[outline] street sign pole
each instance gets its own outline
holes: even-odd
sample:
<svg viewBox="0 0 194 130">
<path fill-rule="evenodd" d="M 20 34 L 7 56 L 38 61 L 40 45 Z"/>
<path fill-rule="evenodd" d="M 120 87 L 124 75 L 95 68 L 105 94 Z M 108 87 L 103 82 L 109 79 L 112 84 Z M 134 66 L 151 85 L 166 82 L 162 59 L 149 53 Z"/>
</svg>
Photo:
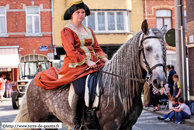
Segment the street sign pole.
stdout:
<svg viewBox="0 0 194 130">
<path fill-rule="evenodd" d="M 181 94 L 184 99 L 186 100 L 188 99 L 187 92 L 187 82 L 186 59 L 186 54 L 185 39 L 184 22 L 183 17 L 184 19 L 183 8 L 183 0 L 174 0 L 175 8 L 175 34 L 176 52 L 176 60 L 177 72 L 179 76 L 179 80 L 181 84 L 181 88 L 182 90 Z"/>
</svg>

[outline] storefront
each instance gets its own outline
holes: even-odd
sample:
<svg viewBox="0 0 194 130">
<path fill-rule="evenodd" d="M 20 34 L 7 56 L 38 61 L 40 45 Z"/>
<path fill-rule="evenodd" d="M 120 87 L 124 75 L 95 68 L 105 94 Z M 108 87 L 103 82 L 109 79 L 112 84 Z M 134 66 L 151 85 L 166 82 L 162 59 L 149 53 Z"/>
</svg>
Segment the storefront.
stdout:
<svg viewBox="0 0 194 130">
<path fill-rule="evenodd" d="M 0 49 L 0 74 L 4 74 L 6 79 L 10 79 L 10 81 L 14 87 L 13 86 L 13 90 L 15 90 L 16 83 L 18 78 L 18 71 L 19 57 L 18 50 L 19 46 L 1 46 Z"/>
</svg>

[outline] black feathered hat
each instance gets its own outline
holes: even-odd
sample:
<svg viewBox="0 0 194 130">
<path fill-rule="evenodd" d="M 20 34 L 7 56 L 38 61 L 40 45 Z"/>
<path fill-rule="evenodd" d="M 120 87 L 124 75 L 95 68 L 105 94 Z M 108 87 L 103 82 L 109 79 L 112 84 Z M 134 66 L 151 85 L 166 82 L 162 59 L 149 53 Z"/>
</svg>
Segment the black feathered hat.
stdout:
<svg viewBox="0 0 194 130">
<path fill-rule="evenodd" d="M 84 4 L 83 0 L 79 0 L 81 1 L 73 2 L 65 9 L 65 10 L 62 16 L 62 20 L 70 20 L 72 15 L 76 10 L 80 9 L 84 9 L 86 13 L 86 17 L 87 16 L 91 14 L 90 10 L 86 4 Z"/>
</svg>

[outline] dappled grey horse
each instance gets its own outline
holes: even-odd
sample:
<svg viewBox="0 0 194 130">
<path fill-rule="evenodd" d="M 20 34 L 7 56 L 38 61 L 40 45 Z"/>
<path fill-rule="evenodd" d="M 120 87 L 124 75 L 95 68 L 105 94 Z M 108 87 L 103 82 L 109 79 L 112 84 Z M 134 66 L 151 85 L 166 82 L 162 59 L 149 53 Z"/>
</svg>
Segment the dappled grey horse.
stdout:
<svg viewBox="0 0 194 130">
<path fill-rule="evenodd" d="M 151 76 L 151 80 L 153 84 L 156 88 L 160 88 L 160 81 L 166 82 L 165 74 L 166 75 L 165 69 L 166 63 L 166 48 L 164 38 L 163 36 L 166 31 L 166 25 L 160 30 L 153 28 L 149 29 L 146 20 L 142 23 L 142 31 L 137 33 L 119 48 L 119 49 L 108 62 L 107 62 L 103 68 L 103 71 L 109 72 L 115 74 L 136 79 L 145 79 L 148 72 Z M 114 76 L 108 74 L 102 73 L 102 80 L 104 88 L 104 92 L 101 98 L 99 109 L 96 113 L 101 129 L 106 130 L 130 130 L 136 122 L 142 111 L 143 107 L 141 99 L 141 95 L 143 84 L 137 80 L 131 80 Z M 39 87 L 35 85 L 35 81 L 33 79 L 28 87 L 28 88 L 21 104 L 19 113 L 16 118 L 14 122 L 43 122 L 48 121 L 53 122 L 60 121 L 69 126 L 73 126 L 71 115 L 71 109 L 69 105 L 68 100 L 69 88 L 58 92 L 32 111 L 23 117 L 23 113 L 24 114 L 33 108 L 51 94 L 56 91 L 56 89 L 50 90 L 46 90 Z M 89 128 L 93 128 L 92 127 L 87 119 L 85 123 Z"/>
</svg>

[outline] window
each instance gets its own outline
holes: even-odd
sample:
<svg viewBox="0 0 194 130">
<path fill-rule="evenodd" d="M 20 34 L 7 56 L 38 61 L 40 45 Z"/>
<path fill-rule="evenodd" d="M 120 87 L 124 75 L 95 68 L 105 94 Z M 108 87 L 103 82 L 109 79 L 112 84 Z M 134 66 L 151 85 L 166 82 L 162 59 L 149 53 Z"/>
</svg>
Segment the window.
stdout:
<svg viewBox="0 0 194 130">
<path fill-rule="evenodd" d="M 171 24 L 172 26 L 171 21 L 171 15 L 172 17 L 171 12 L 170 10 L 157 10 L 156 13 L 156 24 L 158 29 L 160 29 L 165 25 L 167 25 L 167 30 L 170 30 L 171 28 Z"/>
<path fill-rule="evenodd" d="M 184 10 L 184 28 L 186 32 L 187 30 L 187 19 L 186 10 Z"/>
<path fill-rule="evenodd" d="M 39 8 L 37 7 L 27 7 L 27 11 L 26 20 L 27 21 L 26 28 L 28 34 L 40 34 L 40 15 Z"/>
<path fill-rule="evenodd" d="M 129 32 L 129 13 L 125 11 L 121 12 L 119 12 L 113 11 L 115 12 L 110 11 L 104 12 L 99 11 L 95 11 L 90 14 L 92 15 L 90 15 L 84 19 L 83 24 L 86 26 L 91 28 L 94 32 L 101 33 L 118 33 Z"/>
<path fill-rule="evenodd" d="M 6 25 L 7 27 L 6 22 L 6 12 L 5 7 L 0 7 L 0 34 L 5 34 L 6 32 Z"/>
<path fill-rule="evenodd" d="M 117 51 L 121 45 L 118 44 L 113 46 L 109 45 L 102 45 L 101 43 L 101 47 L 103 51 L 107 54 L 109 59 L 113 58 L 112 57 Z"/>
</svg>

